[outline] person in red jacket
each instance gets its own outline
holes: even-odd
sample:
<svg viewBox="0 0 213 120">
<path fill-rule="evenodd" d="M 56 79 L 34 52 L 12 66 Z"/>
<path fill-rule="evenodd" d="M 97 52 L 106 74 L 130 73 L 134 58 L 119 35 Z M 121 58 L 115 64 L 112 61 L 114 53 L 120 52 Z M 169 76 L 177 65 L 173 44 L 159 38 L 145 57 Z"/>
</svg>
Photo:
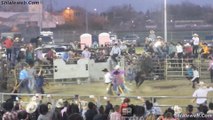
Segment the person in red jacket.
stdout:
<svg viewBox="0 0 213 120">
<path fill-rule="evenodd" d="M 11 60 L 12 55 L 11 52 L 12 54 L 13 41 L 9 35 L 7 38 L 3 43 L 3 44 L 6 48 L 7 58 L 9 60 Z"/>
</svg>

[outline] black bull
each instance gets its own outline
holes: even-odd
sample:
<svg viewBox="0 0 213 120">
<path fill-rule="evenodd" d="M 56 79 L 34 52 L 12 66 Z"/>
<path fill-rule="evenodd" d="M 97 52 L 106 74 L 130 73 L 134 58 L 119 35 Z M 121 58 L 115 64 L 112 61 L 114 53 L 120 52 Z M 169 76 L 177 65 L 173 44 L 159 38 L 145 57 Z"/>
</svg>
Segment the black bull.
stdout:
<svg viewBox="0 0 213 120">
<path fill-rule="evenodd" d="M 137 72 L 136 75 L 135 80 L 137 89 L 138 88 L 141 86 L 145 79 L 145 75 L 143 74 L 141 73 L 143 72 Z"/>
<path fill-rule="evenodd" d="M 153 62 L 150 56 L 143 56 L 143 59 L 142 60 L 138 62 L 139 67 L 140 66 L 139 70 L 140 68 L 139 72 L 137 72 L 135 77 L 136 87 L 139 88 L 147 77 L 149 76 L 153 69 Z"/>
</svg>

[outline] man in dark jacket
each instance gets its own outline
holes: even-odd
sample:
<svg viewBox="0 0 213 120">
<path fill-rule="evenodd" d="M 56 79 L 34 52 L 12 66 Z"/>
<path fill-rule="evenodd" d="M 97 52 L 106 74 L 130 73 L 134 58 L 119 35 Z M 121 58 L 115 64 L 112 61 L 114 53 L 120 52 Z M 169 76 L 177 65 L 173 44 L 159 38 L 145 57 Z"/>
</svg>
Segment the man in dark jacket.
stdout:
<svg viewBox="0 0 213 120">
<path fill-rule="evenodd" d="M 93 120 L 94 117 L 97 113 L 97 111 L 94 103 L 90 102 L 88 104 L 88 109 L 86 113 L 85 114 L 86 120 Z"/>
</svg>

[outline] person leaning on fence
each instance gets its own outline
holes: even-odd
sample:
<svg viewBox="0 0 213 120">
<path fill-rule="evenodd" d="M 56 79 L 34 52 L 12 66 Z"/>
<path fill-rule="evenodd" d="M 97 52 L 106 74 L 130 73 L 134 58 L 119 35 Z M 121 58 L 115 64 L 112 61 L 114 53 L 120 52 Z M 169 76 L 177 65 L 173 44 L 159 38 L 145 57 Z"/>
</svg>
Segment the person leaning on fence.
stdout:
<svg viewBox="0 0 213 120">
<path fill-rule="evenodd" d="M 200 45 L 202 49 L 201 52 L 201 58 L 207 59 L 210 53 L 210 50 L 207 44 L 208 43 L 202 43 L 198 44 Z"/>
<path fill-rule="evenodd" d="M 189 65 L 186 65 L 186 74 L 185 75 L 188 80 L 191 80 L 193 77 L 193 69 L 191 64 L 187 64 Z"/>
<path fill-rule="evenodd" d="M 118 62 L 117 56 L 118 58 L 121 54 L 121 50 L 120 47 L 119 47 L 117 42 L 115 42 L 115 43 L 111 50 L 110 55 L 113 61 L 117 64 Z"/>
<path fill-rule="evenodd" d="M 209 92 L 213 91 L 213 88 L 208 86 L 207 85 L 207 84 L 201 81 L 198 85 L 199 88 L 196 90 L 194 92 L 192 96 L 193 97 L 194 97 L 193 103 L 194 102 L 196 101 L 196 104 L 199 105 L 203 104 L 206 105 L 207 103 L 207 98 L 206 98 L 208 94 L 208 92 Z"/>
<path fill-rule="evenodd" d="M 196 81 L 199 85 L 199 73 L 198 69 L 194 66 L 193 67 L 193 78 L 191 80 L 192 84 L 192 88 L 195 88 L 195 83 Z"/>
<path fill-rule="evenodd" d="M 43 88 L 44 82 L 44 78 L 42 69 L 40 67 L 40 71 L 39 69 L 36 73 L 35 79 L 36 85 L 36 92 L 39 93 L 44 94 L 44 89 Z"/>
</svg>

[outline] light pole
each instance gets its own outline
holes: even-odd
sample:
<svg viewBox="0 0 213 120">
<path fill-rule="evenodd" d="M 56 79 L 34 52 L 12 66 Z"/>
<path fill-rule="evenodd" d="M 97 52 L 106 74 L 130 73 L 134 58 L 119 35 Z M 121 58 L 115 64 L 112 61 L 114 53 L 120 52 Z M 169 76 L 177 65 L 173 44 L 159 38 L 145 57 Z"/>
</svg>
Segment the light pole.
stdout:
<svg viewBox="0 0 213 120">
<path fill-rule="evenodd" d="M 88 11 L 86 9 L 85 14 L 85 25 L 86 23 L 85 27 L 86 26 L 85 32 L 88 33 Z"/>
<path fill-rule="evenodd" d="M 167 41 L 167 0 L 164 0 L 164 37 L 166 43 Z"/>
<path fill-rule="evenodd" d="M 42 5 L 41 0 L 39 0 L 40 9 L 39 14 L 39 36 L 42 30 L 42 7 L 43 9 Z"/>
</svg>

